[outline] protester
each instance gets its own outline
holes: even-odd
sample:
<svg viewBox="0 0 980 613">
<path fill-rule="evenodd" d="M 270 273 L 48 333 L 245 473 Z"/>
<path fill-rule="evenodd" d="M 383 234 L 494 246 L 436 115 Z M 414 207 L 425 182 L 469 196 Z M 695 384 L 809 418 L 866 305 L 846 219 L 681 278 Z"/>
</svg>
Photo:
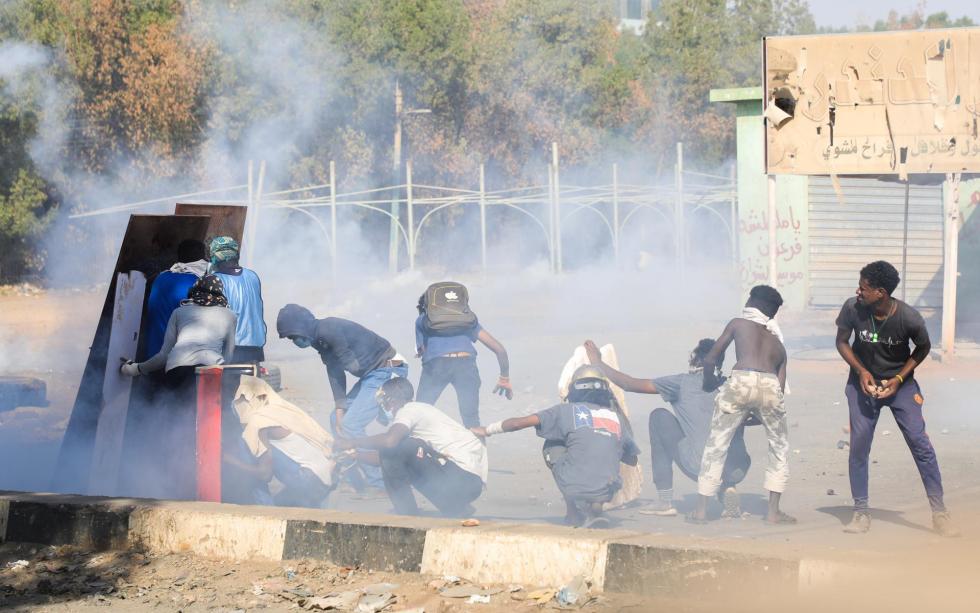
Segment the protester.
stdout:
<svg viewBox="0 0 980 613">
<path fill-rule="evenodd" d="M 708 498 L 716 496 L 721 486 L 731 442 L 750 416 L 755 417 L 765 429 L 769 445 L 769 459 L 764 486 L 770 493 L 768 510 L 765 521 L 771 524 L 793 524 L 797 520 L 780 510 L 779 503 L 789 478 L 788 457 L 788 431 L 784 403 L 787 358 L 780 329 L 774 318 L 783 301 L 779 292 L 770 286 L 760 285 L 752 288 L 741 317 L 732 319 L 703 360 L 703 390 L 714 391 L 720 382 L 717 372 L 728 346 L 734 341 L 736 348 L 736 362 L 730 378 L 725 382 L 716 396 L 709 437 L 704 449 L 698 481 L 699 496 L 696 509 L 687 519 L 694 523 L 705 523 Z"/>
<path fill-rule="evenodd" d="M 187 238 L 178 245 L 177 253 L 178 261 L 166 271 L 161 272 L 153 281 L 147 302 L 144 355 L 149 356 L 156 355 L 160 350 L 169 320 L 171 315 L 187 297 L 189 289 L 201 277 L 207 273 L 206 248 L 202 241 Z"/>
<path fill-rule="evenodd" d="M 703 390 L 703 360 L 714 344 L 714 339 L 702 339 L 689 355 L 689 372 L 655 379 L 640 379 L 627 375 L 605 363 L 596 344 L 589 339 L 584 345 L 591 363 L 599 368 L 610 381 L 625 391 L 644 394 L 660 394 L 672 407 L 673 413 L 664 408 L 653 409 L 649 419 L 649 431 L 654 484 L 657 490 L 657 499 L 648 510 L 655 515 L 672 516 L 677 514 L 673 501 L 673 467 L 675 463 L 684 475 L 696 482 L 705 445 L 710 432 L 716 392 Z M 723 517 L 739 517 L 741 513 L 738 494 L 735 486 L 745 478 L 751 460 L 744 445 L 744 425 L 736 430 L 723 469 L 720 496 L 724 508 Z"/>
<path fill-rule="evenodd" d="M 411 383 L 405 378 L 394 378 L 385 382 L 377 392 L 379 407 L 391 424 L 386 432 L 372 436 L 349 439 L 338 438 L 334 445 L 338 449 L 357 449 L 360 460 L 380 464 L 386 490 L 397 514 L 418 515 L 418 506 L 412 490 L 416 489 L 432 503 L 445 516 L 456 517 L 472 515 L 471 503 L 481 495 L 488 476 L 486 447 L 474 434 L 432 405 L 413 401 L 414 391 Z"/>
<path fill-rule="evenodd" d="M 509 379 L 509 359 L 505 348 L 481 326 L 474 315 L 439 330 L 433 328 L 433 318 L 438 323 L 440 308 L 446 301 L 445 296 L 464 303 L 454 308 L 454 315 L 463 309 L 468 313 L 468 294 L 462 285 L 448 282 L 433 285 L 419 298 L 417 309 L 419 314 L 415 326 L 417 357 L 422 357 L 422 369 L 417 396 L 420 402 L 434 405 L 447 385 L 452 385 L 456 393 L 462 423 L 467 427 L 479 426 L 479 390 L 481 382 L 476 362 L 477 353 L 474 343 L 478 340 L 495 354 L 499 365 L 500 373 L 493 392 L 512 400 L 513 394 Z"/>
<path fill-rule="evenodd" d="M 299 348 L 315 348 L 325 366 L 336 409 L 330 419 L 335 434 L 353 438 L 365 437 L 367 426 L 378 417 L 378 406 L 375 394 L 382 384 L 389 379 L 407 376 L 408 368 L 403 357 L 399 355 L 388 341 L 357 323 L 344 319 L 332 317 L 318 319 L 307 309 L 295 304 L 288 304 L 280 310 L 277 320 L 277 328 L 280 338 L 288 338 Z M 380 468 L 361 462 L 361 467 L 371 487 L 383 488 Z M 357 383 L 347 392 L 347 373 L 359 378 Z"/>
<path fill-rule="evenodd" d="M 133 377 L 165 369 L 161 389 L 154 395 L 152 416 L 155 451 L 147 453 L 160 462 L 153 467 L 159 472 L 161 497 L 193 498 L 195 489 L 196 399 L 196 367 L 222 364 L 230 360 L 234 349 L 235 315 L 227 306 L 221 282 L 215 275 L 208 275 L 196 280 L 186 298 L 170 317 L 160 351 L 144 362 L 126 361 L 119 370 L 124 374 Z"/>
<path fill-rule="evenodd" d="M 922 411 L 924 399 L 913 370 L 929 355 L 931 344 L 923 318 L 913 307 L 891 296 L 900 281 L 898 271 L 887 261 L 875 261 L 861 269 L 856 295 L 845 302 L 837 319 L 836 347 L 850 370 L 845 392 L 849 407 L 850 426 L 849 474 L 855 514 L 844 530 L 850 533 L 866 533 L 870 528 L 870 512 L 868 504 L 868 463 L 874 431 L 883 406 L 889 408 L 910 449 L 924 485 L 933 515 L 933 527 L 942 537 L 959 535 L 944 504 L 941 476 L 936 454 L 927 433 Z M 853 345 L 848 343 L 853 333 Z M 910 341 L 916 348 L 911 350 Z"/>
<path fill-rule="evenodd" d="M 284 400 L 264 381 L 257 377 L 243 376 L 234 401 L 234 408 L 242 428 L 241 440 L 254 460 L 250 462 L 243 461 L 234 454 L 225 455 L 235 468 L 245 475 L 250 475 L 262 485 L 253 485 L 254 502 L 287 506 L 325 508 L 329 494 L 335 488 L 337 463 L 333 460 L 333 438 L 319 423 L 303 410 Z M 273 497 L 269 496 L 267 483 L 274 477 L 283 485 L 282 489 Z"/>
<path fill-rule="evenodd" d="M 610 389 L 609 383 L 598 368 L 584 364 L 573 375 L 567 401 L 529 416 L 512 418 L 472 429 L 476 435 L 483 437 L 534 427 L 538 435 L 546 441 L 543 448 L 544 458 L 566 503 L 566 523 L 574 526 L 607 527 L 609 523 L 602 513 L 602 505 L 612 499 L 622 485 L 619 468 L 620 462 L 636 466 L 639 451 Z"/>
<path fill-rule="evenodd" d="M 235 363 L 258 363 L 264 361 L 264 348 L 267 330 L 264 318 L 264 308 L 259 277 L 254 271 L 239 265 L 239 243 L 230 237 L 222 236 L 213 239 L 210 244 L 211 271 L 222 281 L 229 307 L 237 315 L 235 351 L 231 361 Z"/>
</svg>

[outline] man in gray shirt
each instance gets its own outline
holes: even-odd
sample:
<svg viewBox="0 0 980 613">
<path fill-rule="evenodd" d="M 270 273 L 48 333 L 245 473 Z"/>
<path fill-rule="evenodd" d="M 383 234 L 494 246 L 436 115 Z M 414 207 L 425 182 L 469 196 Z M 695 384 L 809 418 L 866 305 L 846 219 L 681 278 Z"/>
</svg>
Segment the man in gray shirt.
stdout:
<svg viewBox="0 0 980 613">
<path fill-rule="evenodd" d="M 583 365 L 576 370 L 569 388 L 568 401 L 529 416 L 512 418 L 470 430 L 482 437 L 534 427 L 538 435 L 546 441 L 543 450 L 544 458 L 566 503 L 566 524 L 596 528 L 609 526 L 609 522 L 602 514 L 602 505 L 610 500 L 622 486 L 619 463 L 635 466 L 639 450 L 634 442 L 628 421 L 614 399 L 607 380 L 595 366 Z"/>
<path fill-rule="evenodd" d="M 659 394 L 671 405 L 673 412 L 658 407 L 650 414 L 649 423 L 653 478 L 659 496 L 649 511 L 657 515 L 672 516 L 677 514 L 673 502 L 673 463 L 689 478 L 697 482 L 703 451 L 710 432 L 716 391 L 705 392 L 702 388 L 703 359 L 714 344 L 714 339 L 702 339 L 690 354 L 689 372 L 653 379 L 635 378 L 618 371 L 602 361 L 599 349 L 591 340 L 584 342 L 591 363 L 600 368 L 609 379 L 625 391 L 644 394 Z M 723 485 L 719 496 L 724 506 L 723 517 L 738 517 L 741 512 L 736 485 L 744 479 L 751 462 L 744 443 L 744 427 L 740 427 L 733 440 L 723 471 Z"/>
<path fill-rule="evenodd" d="M 153 394 L 154 408 L 139 427 L 147 436 L 141 438 L 145 443 L 141 450 L 146 465 L 139 479 L 140 495 L 162 498 L 192 499 L 195 491 L 195 475 L 196 367 L 217 365 L 230 361 L 235 345 L 236 316 L 228 307 L 221 281 L 215 275 L 208 275 L 197 280 L 188 292 L 187 299 L 170 315 L 160 352 L 142 363 L 128 361 L 119 368 L 122 374 L 134 377 L 160 370 L 166 370 L 161 385 Z"/>
</svg>

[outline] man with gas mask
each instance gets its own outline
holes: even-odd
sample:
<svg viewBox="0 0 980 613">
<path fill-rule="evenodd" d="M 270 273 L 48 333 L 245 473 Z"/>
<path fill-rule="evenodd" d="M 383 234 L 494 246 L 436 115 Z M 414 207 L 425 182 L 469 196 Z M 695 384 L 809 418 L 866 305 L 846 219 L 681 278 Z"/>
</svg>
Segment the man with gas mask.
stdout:
<svg viewBox="0 0 980 613">
<path fill-rule="evenodd" d="M 334 443 L 334 448 L 340 450 L 355 450 L 359 462 L 380 464 L 386 490 L 397 514 L 419 515 L 413 488 L 427 498 L 444 516 L 457 517 L 472 515 L 471 503 L 481 495 L 488 475 L 486 447 L 472 432 L 432 405 L 414 401 L 414 388 L 406 378 L 395 378 L 385 382 L 377 391 L 377 402 L 386 422 L 392 424 L 386 432 L 372 436 L 349 439 L 339 438 Z"/>
<path fill-rule="evenodd" d="M 336 408 L 330 419 L 335 435 L 354 438 L 365 436 L 367 426 L 379 416 L 375 394 L 382 384 L 393 378 L 407 376 L 408 368 L 404 358 L 398 354 L 388 341 L 370 330 L 352 321 L 334 317 L 318 319 L 307 309 L 295 304 L 288 304 L 280 310 L 277 320 L 277 328 L 280 338 L 287 338 L 300 348 L 315 348 L 325 366 Z M 380 470 L 375 466 L 360 464 L 369 486 L 379 488 L 383 486 Z M 347 392 L 347 373 L 359 378 L 357 383 Z M 348 477 L 357 474 L 347 470 Z"/>
<path fill-rule="evenodd" d="M 599 368 L 586 364 L 574 371 L 567 401 L 529 416 L 509 418 L 486 426 L 471 429 L 477 435 L 483 437 L 534 427 L 538 435 L 546 441 L 543 448 L 544 458 L 566 503 L 566 524 L 594 528 L 608 527 L 609 523 L 602 513 L 602 504 L 611 500 L 622 484 L 619 474 L 620 461 L 634 467 L 638 461 L 639 450 L 634 441 L 629 422 L 614 399 L 609 383 Z"/>
</svg>

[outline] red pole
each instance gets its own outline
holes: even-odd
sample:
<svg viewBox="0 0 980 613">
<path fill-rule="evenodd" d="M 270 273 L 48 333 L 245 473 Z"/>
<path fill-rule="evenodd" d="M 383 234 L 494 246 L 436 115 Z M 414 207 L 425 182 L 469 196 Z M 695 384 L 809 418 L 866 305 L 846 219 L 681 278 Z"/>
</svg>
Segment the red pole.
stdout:
<svg viewBox="0 0 980 613">
<path fill-rule="evenodd" d="M 221 430 L 222 368 L 218 367 L 197 368 L 197 454 L 197 499 L 203 501 L 221 502 Z"/>
</svg>

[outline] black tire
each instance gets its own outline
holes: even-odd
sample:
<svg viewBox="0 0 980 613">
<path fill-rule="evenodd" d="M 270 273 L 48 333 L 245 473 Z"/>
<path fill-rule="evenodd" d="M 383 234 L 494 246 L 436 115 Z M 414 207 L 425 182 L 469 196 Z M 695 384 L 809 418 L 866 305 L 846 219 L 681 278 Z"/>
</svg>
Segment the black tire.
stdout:
<svg viewBox="0 0 980 613">
<path fill-rule="evenodd" d="M 260 377 L 267 382 L 274 391 L 278 392 L 282 390 L 281 371 L 278 366 L 267 364 L 261 364 Z"/>
<path fill-rule="evenodd" d="M 27 406 L 44 407 L 48 406 L 46 398 L 46 384 L 43 380 L 31 377 L 11 376 L 1 376 L 0 381 L 0 411 L 9 411 L 21 406 Z"/>
</svg>

